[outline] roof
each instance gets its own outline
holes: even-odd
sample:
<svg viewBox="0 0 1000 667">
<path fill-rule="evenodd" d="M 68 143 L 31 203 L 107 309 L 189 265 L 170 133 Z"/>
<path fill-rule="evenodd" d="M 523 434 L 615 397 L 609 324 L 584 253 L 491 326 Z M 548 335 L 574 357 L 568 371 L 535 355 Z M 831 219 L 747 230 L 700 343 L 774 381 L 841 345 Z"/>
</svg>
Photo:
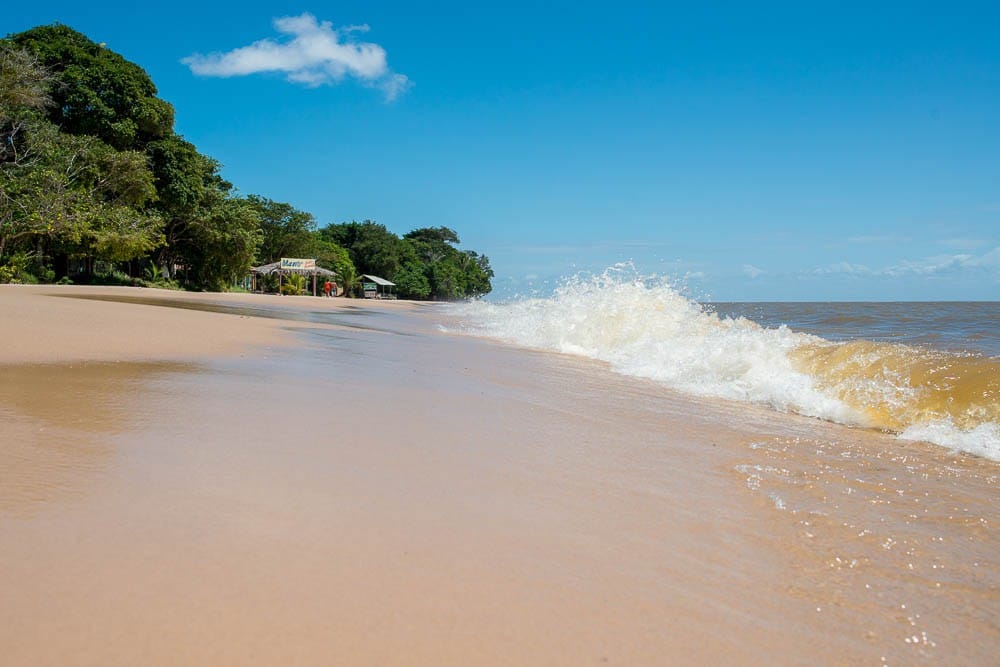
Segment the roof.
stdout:
<svg viewBox="0 0 1000 667">
<path fill-rule="evenodd" d="M 257 267 L 253 267 L 249 270 L 253 273 L 267 275 L 279 272 L 288 273 L 293 273 L 307 275 L 312 275 L 314 274 L 328 276 L 337 276 L 335 272 L 318 267 L 311 269 L 297 269 L 281 268 L 281 261 L 271 263 Z"/>
<path fill-rule="evenodd" d="M 361 278 L 365 278 L 372 282 L 373 282 L 381 286 L 395 286 L 395 283 L 389 281 L 380 277 L 368 274 L 362 274 Z"/>
</svg>

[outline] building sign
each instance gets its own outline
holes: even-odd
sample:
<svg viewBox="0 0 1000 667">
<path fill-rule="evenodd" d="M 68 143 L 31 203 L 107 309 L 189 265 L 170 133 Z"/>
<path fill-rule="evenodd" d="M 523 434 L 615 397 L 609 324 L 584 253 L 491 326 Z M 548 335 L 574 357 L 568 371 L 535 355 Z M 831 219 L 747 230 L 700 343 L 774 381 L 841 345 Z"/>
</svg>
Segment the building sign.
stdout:
<svg viewBox="0 0 1000 667">
<path fill-rule="evenodd" d="M 363 283 L 364 298 L 375 298 L 377 295 L 377 287 L 376 283 L 368 282 Z"/>
<path fill-rule="evenodd" d="M 280 263 L 280 269 L 303 270 L 312 270 L 316 268 L 316 259 L 281 258 Z"/>
</svg>

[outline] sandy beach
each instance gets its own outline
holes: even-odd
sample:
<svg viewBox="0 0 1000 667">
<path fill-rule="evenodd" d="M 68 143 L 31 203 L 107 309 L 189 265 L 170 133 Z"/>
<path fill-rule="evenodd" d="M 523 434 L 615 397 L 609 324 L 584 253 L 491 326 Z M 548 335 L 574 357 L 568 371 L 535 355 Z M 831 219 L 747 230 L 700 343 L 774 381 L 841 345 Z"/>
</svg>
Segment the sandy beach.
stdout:
<svg viewBox="0 0 1000 667">
<path fill-rule="evenodd" d="M 342 665 L 991 664 L 1000 648 L 998 464 L 936 446 L 743 404 L 686 396 L 586 359 L 529 351 L 441 329 L 448 315 L 433 304 L 109 288 L 0 286 L 0 614 L 4 665 Z"/>
</svg>

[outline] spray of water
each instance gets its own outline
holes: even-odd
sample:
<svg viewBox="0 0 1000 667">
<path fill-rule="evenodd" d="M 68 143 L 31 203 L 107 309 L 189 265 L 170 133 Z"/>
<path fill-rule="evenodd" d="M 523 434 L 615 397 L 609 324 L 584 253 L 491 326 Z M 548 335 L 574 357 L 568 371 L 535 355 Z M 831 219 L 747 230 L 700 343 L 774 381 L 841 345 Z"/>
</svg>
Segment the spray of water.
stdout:
<svg viewBox="0 0 1000 667">
<path fill-rule="evenodd" d="M 835 343 L 783 327 L 765 328 L 745 318 L 723 318 L 683 295 L 682 290 L 666 278 L 638 276 L 629 266 L 617 265 L 598 275 L 577 276 L 563 282 L 550 297 L 518 299 L 502 304 L 478 302 L 455 307 L 468 332 L 501 339 L 515 344 L 603 360 L 622 374 L 654 380 L 687 393 L 744 401 L 841 423 L 892 430 L 907 438 L 920 439 L 1000 460 L 1000 364 L 994 359 L 932 353 L 905 346 L 870 342 Z"/>
</svg>

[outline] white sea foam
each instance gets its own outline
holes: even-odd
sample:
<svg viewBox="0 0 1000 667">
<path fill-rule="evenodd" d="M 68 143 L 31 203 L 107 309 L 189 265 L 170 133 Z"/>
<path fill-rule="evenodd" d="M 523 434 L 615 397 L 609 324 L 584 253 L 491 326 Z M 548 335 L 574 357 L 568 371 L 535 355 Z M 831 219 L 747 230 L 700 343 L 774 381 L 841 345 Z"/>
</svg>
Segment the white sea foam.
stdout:
<svg viewBox="0 0 1000 667">
<path fill-rule="evenodd" d="M 667 279 L 637 277 L 629 267 L 617 266 L 597 276 L 569 278 L 549 298 L 527 298 L 500 304 L 475 302 L 454 307 L 466 331 L 537 349 L 552 350 L 606 361 L 620 373 L 650 379 L 689 393 L 763 404 L 776 409 L 853 425 L 871 426 L 869 419 L 857 403 L 849 404 L 835 391 L 821 385 L 815 377 L 796 368 L 790 353 L 798 347 L 829 344 L 822 339 L 783 327 L 767 329 L 745 318 L 722 318 L 681 294 Z M 1000 433 L 994 424 L 964 432 L 952 424 L 924 424 L 905 429 L 904 437 L 914 437 L 1000 460 Z"/>
<path fill-rule="evenodd" d="M 913 425 L 907 428 L 898 436 L 902 439 L 909 440 L 928 441 L 947 447 L 955 451 L 963 451 L 994 460 L 1000 461 L 1000 425 L 991 422 L 981 424 L 969 430 L 959 429 L 951 420 L 943 419 Z"/>
</svg>

